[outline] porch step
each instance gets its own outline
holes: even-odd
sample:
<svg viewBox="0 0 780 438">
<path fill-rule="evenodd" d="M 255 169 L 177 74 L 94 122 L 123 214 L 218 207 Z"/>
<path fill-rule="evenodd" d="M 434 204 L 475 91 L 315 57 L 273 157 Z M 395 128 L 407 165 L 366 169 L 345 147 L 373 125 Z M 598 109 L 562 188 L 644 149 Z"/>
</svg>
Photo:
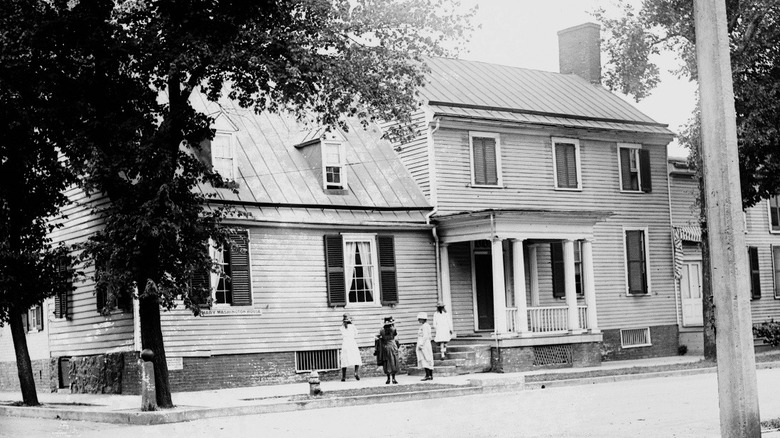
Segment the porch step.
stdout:
<svg viewBox="0 0 780 438">
<path fill-rule="evenodd" d="M 456 366 L 443 366 L 441 367 L 434 365 L 434 374 L 433 372 L 434 380 L 438 376 L 453 376 L 461 374 L 458 371 Z M 408 375 L 413 376 L 424 376 L 425 372 L 424 368 L 414 367 L 408 367 Z"/>
<path fill-rule="evenodd" d="M 453 359 L 459 359 L 467 361 L 474 361 L 476 358 L 476 351 L 462 351 L 454 352 L 448 348 L 446 354 L 445 358 L 442 358 L 442 354 L 440 352 L 434 353 L 434 360 Z"/>
<path fill-rule="evenodd" d="M 452 359 L 448 358 L 444 360 L 434 360 L 435 367 L 447 366 L 451 366 L 462 367 L 467 365 L 466 359 Z"/>
<path fill-rule="evenodd" d="M 459 352 L 474 352 L 483 347 L 487 346 L 487 344 L 478 344 L 464 345 L 458 344 L 460 345 L 448 345 L 446 350 L 449 355 L 450 352 L 454 353 Z"/>
</svg>

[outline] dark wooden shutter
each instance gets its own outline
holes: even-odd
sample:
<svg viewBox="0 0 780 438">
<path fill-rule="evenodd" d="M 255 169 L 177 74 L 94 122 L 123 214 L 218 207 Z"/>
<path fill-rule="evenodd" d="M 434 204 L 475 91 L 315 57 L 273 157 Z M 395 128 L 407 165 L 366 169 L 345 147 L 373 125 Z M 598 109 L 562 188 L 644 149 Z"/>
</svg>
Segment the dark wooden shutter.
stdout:
<svg viewBox="0 0 780 438">
<path fill-rule="evenodd" d="M 751 288 L 751 299 L 757 299 L 761 298 L 760 272 L 759 268 L 759 264 L 758 247 L 748 247 L 748 254 L 750 270 Z"/>
<path fill-rule="evenodd" d="M 96 290 L 95 294 L 96 296 L 96 310 L 101 313 L 106 305 L 107 297 L 107 291 L 104 289 L 99 289 L 101 290 Z"/>
<path fill-rule="evenodd" d="M 551 259 L 553 283 L 553 298 L 565 298 L 565 276 L 564 271 L 563 248 L 562 242 L 550 242 Z"/>
<path fill-rule="evenodd" d="M 69 297 L 70 293 L 66 291 L 55 294 L 55 308 L 54 310 L 55 314 L 55 318 L 68 318 L 68 305 Z"/>
<path fill-rule="evenodd" d="M 646 258 L 644 240 L 644 231 L 640 230 L 628 230 L 626 233 L 626 243 L 628 278 L 628 290 L 629 294 L 635 294 L 639 295 L 647 293 L 647 285 Z"/>
<path fill-rule="evenodd" d="M 484 166 L 485 180 L 485 184 L 490 185 L 494 185 L 498 184 L 497 173 L 496 140 L 492 138 L 482 138 L 481 140 L 483 144 L 485 160 Z"/>
<path fill-rule="evenodd" d="M 26 311 L 22 312 L 22 320 L 23 328 L 25 333 L 29 331 L 28 324 L 28 311 L 30 310 L 24 310 Z"/>
<path fill-rule="evenodd" d="M 343 244 L 343 240 L 341 235 L 325 235 L 324 240 L 327 292 L 328 306 L 346 306 L 346 291 L 344 265 Z"/>
<path fill-rule="evenodd" d="M 651 170 L 650 157 L 649 151 L 644 149 L 638 150 L 639 156 L 639 168 L 641 184 L 641 191 L 648 193 L 652 192 Z"/>
<path fill-rule="evenodd" d="M 38 305 L 34 307 L 36 314 L 36 328 L 39 332 L 43 330 L 43 307 L 42 305 Z"/>
<path fill-rule="evenodd" d="M 576 145 L 569 143 L 557 143 L 555 148 L 556 158 L 556 166 L 558 186 L 560 188 L 577 188 L 578 184 L 576 164 Z"/>
<path fill-rule="evenodd" d="M 771 229 L 774 231 L 780 231 L 780 194 L 769 199 L 770 209 L 770 215 Z"/>
<path fill-rule="evenodd" d="M 389 235 L 381 235 L 377 237 L 378 245 L 378 255 L 380 271 L 381 304 L 386 305 L 397 304 L 399 300 L 397 285 L 397 274 L 395 253 L 394 244 L 394 237 Z"/>
<path fill-rule="evenodd" d="M 230 263 L 231 277 L 232 305 L 237 306 L 248 306 L 252 304 L 251 295 L 250 270 L 249 257 L 249 239 L 248 234 L 244 233 L 230 235 Z"/>
<path fill-rule="evenodd" d="M 206 292 L 194 292 L 190 293 L 189 297 L 191 301 L 201 307 L 208 305 L 208 299 L 211 295 L 210 270 L 198 270 L 193 273 L 191 280 L 191 288 L 194 289 L 206 290 Z"/>
</svg>

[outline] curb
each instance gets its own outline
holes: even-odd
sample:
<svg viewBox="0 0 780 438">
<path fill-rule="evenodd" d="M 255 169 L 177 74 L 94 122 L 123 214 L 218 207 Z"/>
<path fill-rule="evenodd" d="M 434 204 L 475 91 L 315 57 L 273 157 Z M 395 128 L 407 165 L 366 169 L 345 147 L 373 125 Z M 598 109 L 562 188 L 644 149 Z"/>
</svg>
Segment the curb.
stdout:
<svg viewBox="0 0 780 438">
<path fill-rule="evenodd" d="M 133 412 L 80 411 L 54 408 L 0 406 L 0 416 L 69 420 L 132 425 L 154 425 L 183 422 L 210 418 L 262 414 L 374 404 L 464 396 L 524 389 L 521 383 L 510 383 L 482 385 L 478 382 L 470 381 L 468 385 L 453 388 L 414 392 L 383 394 L 283 402 L 271 404 L 261 404 L 212 408 L 198 408 L 169 411 Z"/>
</svg>

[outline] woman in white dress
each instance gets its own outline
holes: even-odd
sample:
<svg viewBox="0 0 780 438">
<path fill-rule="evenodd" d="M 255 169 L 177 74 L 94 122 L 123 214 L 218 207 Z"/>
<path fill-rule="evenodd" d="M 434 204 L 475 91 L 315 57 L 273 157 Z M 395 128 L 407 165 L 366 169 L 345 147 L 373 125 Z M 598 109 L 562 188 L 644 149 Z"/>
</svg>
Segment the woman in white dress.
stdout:
<svg viewBox="0 0 780 438">
<path fill-rule="evenodd" d="M 433 319 L 433 327 L 435 331 L 435 336 L 434 341 L 437 342 L 440 348 L 442 359 L 445 359 L 447 342 L 451 341 L 452 335 L 452 325 L 448 313 L 446 312 L 444 303 L 440 300 L 437 304 L 437 310 L 434 314 Z"/>
<path fill-rule="evenodd" d="M 434 358 L 431 343 L 432 339 L 431 332 L 432 334 L 431 327 L 427 322 L 428 317 L 426 312 L 421 312 L 416 316 L 420 325 L 418 330 L 416 347 L 417 363 L 419 368 L 423 368 L 425 371 L 425 378 L 421 379 L 424 381 L 433 380 Z"/>
<path fill-rule="evenodd" d="M 357 334 L 357 330 L 348 314 L 344 314 L 343 319 L 342 326 L 340 326 L 340 330 L 343 340 L 342 342 L 341 353 L 342 382 L 346 380 L 347 367 L 354 367 L 354 375 L 356 380 L 360 380 L 359 373 L 359 368 L 362 363 L 360 352 L 356 340 Z"/>
</svg>

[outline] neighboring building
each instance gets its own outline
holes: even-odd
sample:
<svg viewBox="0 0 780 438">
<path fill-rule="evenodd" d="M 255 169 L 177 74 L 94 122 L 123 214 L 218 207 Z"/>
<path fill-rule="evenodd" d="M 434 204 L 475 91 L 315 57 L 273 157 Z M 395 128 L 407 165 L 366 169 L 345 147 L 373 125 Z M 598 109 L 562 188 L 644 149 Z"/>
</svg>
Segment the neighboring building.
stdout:
<svg viewBox="0 0 780 438">
<path fill-rule="evenodd" d="M 699 225 L 699 196 L 698 179 L 685 160 L 669 159 L 669 168 L 671 195 L 672 222 L 679 249 L 677 259 L 679 303 L 678 317 L 680 325 L 680 343 L 686 345 L 690 351 L 699 352 L 702 348 L 702 301 L 701 278 L 702 272 L 701 231 Z M 750 286 L 744 293 L 750 295 L 752 322 L 758 324 L 780 317 L 780 196 L 776 195 L 767 200 L 763 200 L 744 212 L 746 232 L 745 237 L 748 255 Z"/>
<path fill-rule="evenodd" d="M 423 135 L 408 145 L 398 145 L 399 155 L 435 209 L 432 217 L 438 238 L 443 297 L 451 312 L 459 339 L 490 340 L 501 352 L 494 355 L 496 369 L 515 370 L 548 364 L 592 364 L 611 359 L 677 354 L 678 333 L 665 147 L 674 136 L 665 125 L 657 123 L 599 84 L 599 28 L 594 23 L 559 31 L 562 74 L 460 60 L 431 59 L 430 83 L 421 91 L 427 102 L 417 119 Z M 567 54 L 578 58 L 570 63 Z"/>
</svg>

